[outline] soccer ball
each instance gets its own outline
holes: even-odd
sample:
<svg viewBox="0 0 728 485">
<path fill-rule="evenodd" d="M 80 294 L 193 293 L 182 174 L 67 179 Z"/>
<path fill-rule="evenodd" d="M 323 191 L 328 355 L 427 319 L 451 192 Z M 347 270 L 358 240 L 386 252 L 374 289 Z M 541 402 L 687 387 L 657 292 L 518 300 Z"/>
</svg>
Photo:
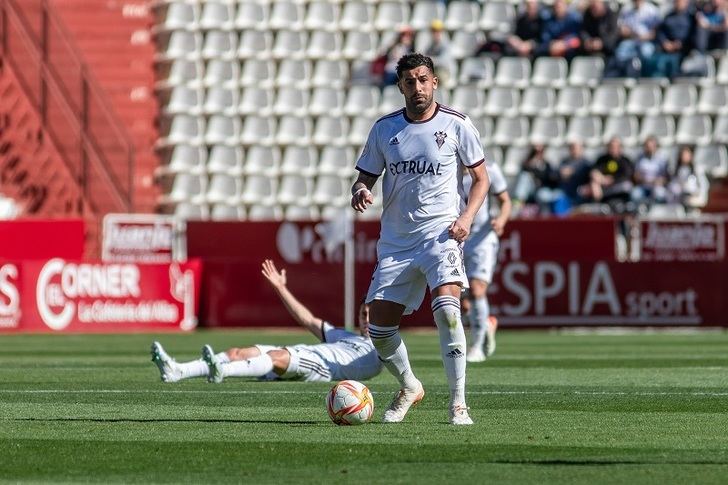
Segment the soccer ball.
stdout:
<svg viewBox="0 0 728 485">
<path fill-rule="evenodd" d="M 374 404 L 372 395 L 369 389 L 363 384 L 357 381 L 351 380 L 345 380 L 336 384 L 329 392 L 327 398 L 327 407 L 328 413 L 332 421 L 338 425 L 357 425 L 365 423 L 370 420 L 374 409 Z"/>
</svg>

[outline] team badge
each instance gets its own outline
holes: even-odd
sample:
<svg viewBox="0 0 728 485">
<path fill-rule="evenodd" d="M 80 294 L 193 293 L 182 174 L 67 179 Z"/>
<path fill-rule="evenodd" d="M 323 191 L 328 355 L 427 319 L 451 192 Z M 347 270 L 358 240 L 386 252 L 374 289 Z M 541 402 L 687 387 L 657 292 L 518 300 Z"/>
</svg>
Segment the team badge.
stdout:
<svg viewBox="0 0 728 485">
<path fill-rule="evenodd" d="M 434 133 L 435 139 L 438 146 L 438 149 L 440 149 L 444 143 L 447 136 L 446 132 L 440 131 L 439 131 Z"/>
</svg>

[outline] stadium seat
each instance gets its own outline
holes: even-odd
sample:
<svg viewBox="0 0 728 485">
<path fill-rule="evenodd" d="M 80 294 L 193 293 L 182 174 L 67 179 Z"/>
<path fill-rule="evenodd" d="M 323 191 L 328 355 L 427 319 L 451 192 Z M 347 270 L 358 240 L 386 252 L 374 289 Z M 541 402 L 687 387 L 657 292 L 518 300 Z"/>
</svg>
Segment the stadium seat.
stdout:
<svg viewBox="0 0 728 485">
<path fill-rule="evenodd" d="M 458 30 L 452 35 L 450 45 L 450 54 L 454 59 L 459 60 L 467 58 L 472 56 L 475 48 L 483 42 L 483 37 L 481 33 L 476 31 L 468 31 Z"/>
<path fill-rule="evenodd" d="M 694 159 L 694 163 L 696 167 L 700 167 L 713 178 L 723 178 L 728 176 L 728 153 L 725 144 L 713 144 L 705 146 L 699 146 L 695 148 Z"/>
<path fill-rule="evenodd" d="M 235 6 L 229 2 L 221 1 L 206 0 L 202 5 L 202 10 L 200 20 L 200 28 L 207 30 L 222 30 L 231 31 L 235 29 Z"/>
<path fill-rule="evenodd" d="M 495 65 L 492 59 L 488 57 L 466 57 L 462 62 L 459 77 L 460 84 L 469 84 L 473 83 L 482 88 L 492 86 L 495 73 Z"/>
<path fill-rule="evenodd" d="M 208 31 L 205 35 L 203 46 L 201 54 L 204 59 L 216 59 L 233 60 L 237 58 L 238 42 L 237 35 L 231 32 L 213 30 L 215 31 Z"/>
<path fill-rule="evenodd" d="M 340 89 L 329 87 L 317 87 L 312 90 L 311 100 L 309 106 L 309 113 L 315 116 L 329 115 L 338 116 L 343 112 L 344 100 L 344 92 Z"/>
<path fill-rule="evenodd" d="M 354 117 L 351 124 L 348 137 L 348 141 L 352 146 L 357 147 L 362 146 L 366 141 L 368 137 L 370 129 L 371 129 L 376 119 L 375 117 L 361 116 L 357 117 Z"/>
<path fill-rule="evenodd" d="M 492 143 L 499 145 L 506 146 L 514 145 L 519 146 L 528 144 L 529 128 L 529 123 L 527 117 L 517 116 L 500 116 L 497 120 L 492 139 Z"/>
<path fill-rule="evenodd" d="M 253 58 L 258 59 L 268 59 L 271 55 L 273 47 L 273 36 L 270 31 L 249 29 L 241 32 L 238 48 L 236 53 L 238 58 L 244 60 Z"/>
<path fill-rule="evenodd" d="M 196 203 L 180 202 L 175 205 L 173 214 L 176 219 L 181 220 L 206 220 L 209 216 L 209 210 L 208 206 L 202 203 Z"/>
<path fill-rule="evenodd" d="M 517 176 L 520 172 L 523 164 L 530 151 L 530 147 L 526 146 L 513 146 L 507 148 L 502 166 L 504 174 L 509 177 Z"/>
<path fill-rule="evenodd" d="M 281 31 L 301 30 L 303 27 L 303 18 L 304 18 L 302 5 L 286 0 L 279 0 L 272 3 L 270 15 L 268 22 L 269 27 L 274 30 Z"/>
<path fill-rule="evenodd" d="M 165 8 L 158 9 L 158 16 L 157 20 L 152 28 L 152 33 L 157 34 L 163 32 L 181 31 L 185 30 L 192 31 L 199 29 L 199 24 L 200 14 L 199 5 L 189 2 L 173 2 L 168 4 Z"/>
<path fill-rule="evenodd" d="M 160 132 L 162 135 L 157 142 L 157 146 L 161 147 L 182 144 L 199 145 L 203 144 L 203 138 L 205 127 L 204 119 L 196 116 L 179 114 L 172 117 L 171 120 L 162 119 L 160 123 Z"/>
<path fill-rule="evenodd" d="M 200 59 L 203 41 L 202 33 L 196 32 L 191 32 L 180 30 L 175 30 L 170 33 L 164 47 L 158 50 L 155 56 L 155 62 L 166 62 L 181 59 L 191 61 L 196 61 Z"/>
<path fill-rule="evenodd" d="M 506 2 L 494 1 L 483 2 L 482 13 L 479 20 L 479 28 L 486 32 L 496 32 L 504 34 L 509 33 L 513 31 L 516 14 L 514 6 Z"/>
<path fill-rule="evenodd" d="M 278 176 L 281 170 L 280 166 L 281 162 L 281 155 L 279 147 L 255 145 L 248 148 L 246 155 L 245 163 L 243 169 L 244 175 L 260 175 L 273 178 Z"/>
<path fill-rule="evenodd" d="M 380 31 L 395 31 L 401 26 L 407 24 L 410 17 L 410 8 L 409 3 L 394 1 L 383 1 L 378 4 L 375 20 L 374 18 L 374 28 Z"/>
<path fill-rule="evenodd" d="M 662 90 L 656 83 L 639 83 L 630 89 L 626 104 L 625 111 L 629 114 L 639 115 L 656 114 L 660 111 L 662 103 Z"/>
<path fill-rule="evenodd" d="M 318 167 L 319 174 L 334 175 L 345 178 L 350 177 L 354 174 L 356 161 L 354 153 L 350 147 L 338 146 L 326 146 L 321 150 L 320 160 Z"/>
<path fill-rule="evenodd" d="M 701 89 L 697 107 L 697 111 L 702 114 L 716 115 L 724 111 L 726 106 L 728 106 L 728 86 L 720 85 L 714 85 L 710 86 L 705 86 Z"/>
<path fill-rule="evenodd" d="M 216 145 L 220 144 L 229 145 L 237 145 L 240 137 L 240 119 L 236 116 L 214 115 L 209 118 L 205 135 L 205 143 L 208 145 Z"/>
<path fill-rule="evenodd" d="M 155 84 L 155 88 L 160 91 L 163 90 L 170 90 L 176 86 L 199 87 L 199 80 L 202 79 L 205 68 L 204 63 L 198 60 L 175 59 L 168 63 L 157 63 L 158 80 Z"/>
<path fill-rule="evenodd" d="M 310 61 L 305 59 L 282 59 L 278 66 L 278 71 L 275 82 L 278 87 L 289 87 L 293 89 L 305 89 L 309 86 L 312 73 L 312 66 Z"/>
<path fill-rule="evenodd" d="M 528 59 L 517 57 L 502 57 L 497 63 L 494 82 L 499 86 L 516 87 L 522 89 L 526 88 L 530 84 L 531 66 Z"/>
<path fill-rule="evenodd" d="M 254 115 L 246 117 L 244 121 L 240 141 L 244 145 L 269 145 L 273 144 L 276 131 L 276 124 L 273 118 Z"/>
<path fill-rule="evenodd" d="M 249 205 L 253 204 L 270 206 L 275 204 L 277 192 L 277 179 L 263 175 L 248 175 L 245 180 L 240 199 L 242 203 Z"/>
<path fill-rule="evenodd" d="M 679 144 L 691 144 L 704 145 L 710 143 L 712 136 L 712 125 L 710 116 L 698 114 L 684 114 L 679 117 L 676 131 L 675 142 Z"/>
<path fill-rule="evenodd" d="M 238 113 L 243 116 L 258 114 L 258 115 L 265 116 L 272 114 L 274 99 L 274 94 L 272 89 L 249 86 L 242 90 L 240 98 L 240 103 L 238 107 Z"/>
<path fill-rule="evenodd" d="M 248 210 L 248 220 L 255 221 L 264 221 L 268 220 L 275 221 L 283 220 L 283 212 L 279 205 L 268 205 L 252 204 Z"/>
<path fill-rule="evenodd" d="M 592 115 L 579 115 L 570 117 L 565 138 L 565 142 L 580 142 L 585 146 L 600 146 L 602 143 L 602 125 L 600 117 Z"/>
<path fill-rule="evenodd" d="M 462 85 L 454 88 L 451 102 L 451 106 L 456 110 L 467 113 L 472 119 L 482 115 L 483 108 L 485 105 L 486 96 L 484 90 L 474 85 Z"/>
<path fill-rule="evenodd" d="M 209 60 L 204 75 L 202 83 L 205 87 L 210 87 L 217 86 L 225 88 L 234 89 L 238 87 L 238 82 L 240 75 L 240 68 L 237 61 L 228 61 L 220 59 Z"/>
<path fill-rule="evenodd" d="M 238 205 L 216 204 L 210 209 L 210 219 L 217 221 L 223 221 L 246 220 L 246 213 L 244 207 Z"/>
<path fill-rule="evenodd" d="M 631 145 L 635 145 L 639 143 L 639 123 L 637 117 L 633 115 L 614 115 L 606 118 L 603 136 L 603 142 L 606 143 L 613 137 L 619 137 L 623 144 L 627 146 Z"/>
<path fill-rule="evenodd" d="M 657 137 L 660 145 L 665 146 L 674 144 L 675 128 L 675 122 L 673 117 L 669 115 L 647 115 L 642 120 L 640 128 L 639 142 L 643 142 L 650 135 Z"/>
<path fill-rule="evenodd" d="M 306 56 L 311 59 L 322 59 L 337 60 L 341 58 L 342 43 L 342 38 L 340 32 L 332 32 L 320 30 L 311 33 L 310 40 L 306 52 Z"/>
<path fill-rule="evenodd" d="M 349 71 L 347 63 L 340 60 L 318 59 L 315 64 L 311 81 L 312 87 L 331 86 L 329 87 L 341 88 L 345 87 L 349 78 Z"/>
<path fill-rule="evenodd" d="M 320 205 L 331 205 L 339 207 L 348 205 L 350 201 L 350 196 L 349 191 L 350 185 L 348 181 L 338 176 L 326 175 L 319 175 L 317 178 L 314 191 L 312 198 L 313 203 Z"/>
<path fill-rule="evenodd" d="M 485 146 L 489 146 L 493 134 L 494 128 L 494 122 L 492 117 L 486 116 L 479 116 L 477 117 L 471 117 L 471 120 L 478 131 L 480 136 L 481 143 Z"/>
<path fill-rule="evenodd" d="M 250 30 L 256 29 L 262 31 L 267 30 L 268 26 L 269 12 L 270 3 L 264 2 L 240 1 L 238 5 L 235 21 L 235 25 L 237 29 L 244 32 Z"/>
<path fill-rule="evenodd" d="M 192 88 L 181 85 L 173 88 L 169 94 L 169 100 L 165 102 L 163 95 L 161 101 L 162 109 L 162 113 L 167 116 L 179 114 L 199 115 L 202 113 L 203 97 L 204 93 L 202 89 Z"/>
<path fill-rule="evenodd" d="M 172 188 L 159 198 L 160 204 L 176 204 L 181 202 L 204 203 L 204 192 L 206 188 L 207 178 L 206 176 L 188 173 L 177 173 L 172 180 Z"/>
<path fill-rule="evenodd" d="M 373 30 L 374 26 L 375 9 L 373 5 L 357 1 L 348 1 L 343 3 L 343 7 L 339 21 L 339 28 L 344 31 L 355 31 L 364 33 Z"/>
<path fill-rule="evenodd" d="M 448 3 L 447 12 L 444 21 L 444 26 L 446 30 L 455 32 L 464 31 L 475 32 L 478 27 L 478 21 L 480 17 L 480 6 L 478 3 L 465 0 L 453 0 Z"/>
<path fill-rule="evenodd" d="M 728 85 L 728 54 L 724 54 L 720 59 L 716 76 L 716 83 L 723 85 Z"/>
<path fill-rule="evenodd" d="M 311 198 L 313 191 L 313 179 L 299 174 L 288 174 L 282 176 L 277 196 L 277 203 L 284 205 L 294 204 L 302 206 L 311 204 Z"/>
<path fill-rule="evenodd" d="M 271 61 L 267 60 L 249 59 L 243 63 L 240 81 L 241 86 L 272 87 L 275 81 L 275 64 Z"/>
<path fill-rule="evenodd" d="M 580 56 L 573 59 L 571 63 L 569 75 L 569 84 L 576 86 L 595 86 L 600 83 L 603 76 L 604 66 L 604 61 L 601 57 L 589 56 Z"/>
<path fill-rule="evenodd" d="M 291 205 L 285 208 L 284 215 L 284 219 L 290 221 L 302 221 L 319 220 L 319 212 L 317 208 L 312 206 Z"/>
<path fill-rule="evenodd" d="M 309 117 L 287 115 L 281 117 L 278 124 L 278 129 L 275 138 L 275 143 L 282 146 L 292 145 L 307 146 L 311 141 L 311 136 L 313 131 L 312 122 Z"/>
<path fill-rule="evenodd" d="M 546 116 L 553 112 L 555 103 L 555 94 L 552 88 L 537 86 L 529 86 L 524 92 L 521 101 L 519 111 L 522 115 L 533 116 L 539 115 Z"/>
<path fill-rule="evenodd" d="M 487 95 L 485 104 L 483 108 L 483 113 L 494 116 L 505 116 L 515 115 L 518 111 L 520 104 L 520 95 L 519 90 L 511 87 L 503 86 L 498 86 L 490 89 Z"/>
<path fill-rule="evenodd" d="M 316 0 L 309 3 L 306 11 L 306 15 L 304 21 L 304 28 L 310 31 L 319 31 L 323 30 L 332 31 L 336 30 L 338 26 L 339 10 L 339 6 L 333 2 L 329 1 Z"/>
<path fill-rule="evenodd" d="M 312 147 L 291 145 L 287 147 L 284 152 L 280 168 L 280 173 L 284 175 L 300 175 L 306 177 L 312 177 L 316 175 L 317 171 L 318 155 L 316 149 Z"/>
<path fill-rule="evenodd" d="M 544 151 L 544 156 L 545 160 L 555 168 L 558 168 L 562 160 L 569 156 L 569 150 L 568 146 L 564 145 L 554 145 L 552 146 L 547 146 Z"/>
<path fill-rule="evenodd" d="M 447 106 L 451 105 L 450 92 L 448 88 L 439 87 L 434 93 L 434 101 L 440 104 Z M 402 104 L 404 104 L 404 100 L 402 98 Z"/>
<path fill-rule="evenodd" d="M 714 143 L 728 144 L 728 115 L 724 114 L 721 114 L 716 117 L 713 133 L 712 139 Z"/>
<path fill-rule="evenodd" d="M 242 180 L 238 177 L 221 173 L 216 173 L 211 176 L 205 197 L 205 201 L 209 204 L 214 204 L 218 203 L 222 204 L 235 205 L 238 201 L 240 196 L 242 185 Z"/>
<path fill-rule="evenodd" d="M 303 31 L 293 30 L 279 30 L 276 34 L 271 54 L 273 58 L 278 60 L 287 59 L 301 59 L 305 57 L 305 51 L 308 40 L 307 33 Z"/>
<path fill-rule="evenodd" d="M 378 42 L 377 34 L 371 32 L 351 31 L 346 34 L 343 47 L 341 54 L 343 58 L 350 60 L 363 60 L 368 61 L 374 58 L 376 53 Z"/>
<path fill-rule="evenodd" d="M 536 116 L 531 123 L 531 130 L 529 140 L 531 144 L 560 145 L 564 142 L 564 135 L 566 130 L 566 126 L 564 118 L 559 116 Z"/>
<path fill-rule="evenodd" d="M 414 2 L 414 6 L 412 12 L 409 24 L 415 31 L 428 31 L 431 25 L 432 21 L 436 19 L 441 20 L 445 18 L 445 8 L 444 3 L 433 1 L 420 1 L 418 2 Z"/>
<path fill-rule="evenodd" d="M 209 174 L 223 173 L 233 176 L 239 176 L 243 174 L 244 160 L 243 150 L 237 146 L 219 145 L 215 145 L 211 147 L 206 168 Z"/>
<path fill-rule="evenodd" d="M 500 147 L 494 146 L 496 147 L 488 147 L 484 148 L 485 158 L 488 162 L 494 163 L 502 167 L 503 161 L 503 152 Z"/>
<path fill-rule="evenodd" d="M 591 103 L 591 113 L 602 116 L 613 115 L 619 115 L 623 113 L 626 100 L 626 95 L 625 90 L 622 84 L 614 83 L 607 83 L 599 86 L 594 90 Z"/>
<path fill-rule="evenodd" d="M 550 57 L 540 57 L 535 60 L 531 79 L 531 83 L 536 86 L 542 86 L 558 88 L 565 86 L 567 81 L 568 71 L 568 64 L 564 58 Z"/>
<path fill-rule="evenodd" d="M 591 102 L 591 92 L 588 87 L 578 86 L 567 86 L 560 89 L 558 94 L 554 111 L 559 114 L 564 115 L 584 115 L 588 113 Z"/>
<path fill-rule="evenodd" d="M 336 116 L 320 116 L 316 121 L 312 139 L 313 144 L 320 146 L 342 146 L 346 144 L 349 130 L 349 124 L 346 117 Z"/>
<path fill-rule="evenodd" d="M 662 106 L 662 112 L 666 114 L 679 115 L 693 112 L 697 104 L 698 98 L 696 86 L 691 84 L 675 83 L 670 85 L 666 88 Z"/>
<path fill-rule="evenodd" d="M 306 114 L 308 110 L 309 98 L 309 90 L 292 87 L 283 87 L 278 89 L 275 102 L 273 106 L 273 113 L 280 116 L 285 115 L 289 115 L 302 116 Z"/>
<path fill-rule="evenodd" d="M 170 174 L 184 173 L 188 173 L 200 175 L 204 173 L 207 157 L 207 151 L 204 147 L 198 146 L 192 146 L 184 144 L 178 144 L 171 147 L 166 162 L 157 167 L 156 174 L 162 176 Z"/>
<path fill-rule="evenodd" d="M 203 108 L 203 112 L 208 115 L 222 114 L 228 116 L 235 116 L 237 113 L 237 108 L 239 103 L 238 96 L 238 90 L 235 88 L 227 88 L 217 86 L 208 88 L 205 98 Z"/>
<path fill-rule="evenodd" d="M 363 114 L 367 116 L 373 116 L 379 114 L 380 95 L 380 91 L 377 87 L 369 85 L 358 85 L 348 88 L 346 102 L 344 106 L 344 114 L 353 117 Z"/>
</svg>

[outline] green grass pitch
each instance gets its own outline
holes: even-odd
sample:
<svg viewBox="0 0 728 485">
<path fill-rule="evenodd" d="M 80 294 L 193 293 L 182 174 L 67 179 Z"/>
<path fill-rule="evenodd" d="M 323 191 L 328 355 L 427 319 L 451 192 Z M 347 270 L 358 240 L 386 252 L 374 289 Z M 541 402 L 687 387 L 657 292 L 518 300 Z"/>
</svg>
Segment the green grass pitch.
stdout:
<svg viewBox="0 0 728 485">
<path fill-rule="evenodd" d="M 381 415 L 397 386 L 388 373 L 369 382 L 376 402 L 374 422 L 358 427 L 337 427 L 329 421 L 323 400 L 330 385 L 289 382 L 269 383 L 232 379 L 216 386 L 201 379 L 172 384 L 161 383 L 147 351 L 152 340 L 158 338 L 178 361 L 196 357 L 202 344 L 211 343 L 216 350 L 256 343 L 296 343 L 312 337 L 280 332 L 202 331 L 188 335 L 0 335 L 0 482 L 184 483 L 593 483 L 728 483 L 728 332 L 608 335 L 547 332 L 500 332 L 496 356 L 483 364 L 469 365 L 467 389 L 474 427 L 456 428 L 447 424 L 447 389 L 435 333 L 410 333 L 405 335 L 414 369 L 428 391 L 424 401 L 398 425 L 380 424 Z"/>
</svg>

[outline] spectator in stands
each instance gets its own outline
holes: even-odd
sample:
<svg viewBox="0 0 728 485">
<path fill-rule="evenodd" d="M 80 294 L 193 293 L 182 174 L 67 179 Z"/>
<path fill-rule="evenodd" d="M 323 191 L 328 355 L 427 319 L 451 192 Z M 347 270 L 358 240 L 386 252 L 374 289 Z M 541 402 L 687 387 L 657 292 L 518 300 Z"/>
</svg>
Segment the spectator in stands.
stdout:
<svg viewBox="0 0 728 485">
<path fill-rule="evenodd" d="M 574 141 L 569 144 L 569 155 L 561 161 L 559 167 L 559 187 L 565 198 L 559 203 L 569 207 L 580 204 L 584 200 L 579 192 L 579 188 L 583 186 L 588 186 L 590 179 L 589 174 L 592 163 L 584 155 L 583 144 L 579 141 Z M 556 209 L 555 212 L 561 212 Z"/>
<path fill-rule="evenodd" d="M 542 34 L 543 17 L 541 7 L 538 0 L 525 0 L 521 8 L 521 12 L 517 18 L 514 32 L 504 37 L 497 33 L 491 33 L 488 39 L 475 50 L 474 55 L 477 56 L 482 54 L 494 57 L 499 57 L 503 55 L 533 58 Z"/>
<path fill-rule="evenodd" d="M 618 17 L 617 13 L 611 6 L 603 0 L 589 0 L 588 6 L 583 15 L 581 31 L 580 30 L 581 48 L 581 53 L 585 55 L 603 56 L 606 57 L 612 56 L 616 47 L 619 37 Z"/>
<path fill-rule="evenodd" d="M 721 50 L 728 49 L 728 5 L 725 0 L 706 0 L 700 7 L 696 15 L 697 28 L 695 42 L 695 46 L 698 51 L 703 53 L 708 50 L 719 49 Z"/>
<path fill-rule="evenodd" d="M 704 197 L 707 192 L 708 182 L 707 178 L 702 170 L 694 165 L 694 156 L 693 147 L 687 145 L 679 147 L 677 161 L 668 186 L 668 201 L 681 204 L 689 209 L 699 208 L 706 202 Z"/>
<path fill-rule="evenodd" d="M 647 74 L 653 77 L 667 77 L 672 78 L 678 75 L 683 57 L 692 49 L 695 32 L 695 18 L 691 10 L 689 0 L 674 0 L 673 8 L 660 24 L 656 33 L 656 39 L 657 53 L 647 65 Z"/>
<path fill-rule="evenodd" d="M 578 53 L 581 43 L 579 35 L 581 30 L 582 22 L 580 14 L 576 11 L 569 9 L 566 0 L 555 0 L 550 13 L 546 15 L 543 22 L 540 42 L 536 52 L 537 55 L 544 55 L 571 58 Z"/>
<path fill-rule="evenodd" d="M 668 180 L 668 161 L 666 156 L 658 150 L 658 142 L 655 136 L 649 136 L 645 141 L 643 145 L 643 150 L 636 163 L 634 177 L 635 186 L 632 197 L 637 204 L 656 202 L 661 203 L 666 201 L 667 195 L 666 189 Z"/>
<path fill-rule="evenodd" d="M 632 179 L 633 173 L 633 162 L 623 154 L 621 140 L 617 137 L 613 137 L 608 143 L 606 152 L 597 159 L 590 172 L 590 180 L 589 187 L 584 189 L 583 193 L 594 201 L 610 204 L 615 210 L 620 211 L 624 209 L 624 204 L 630 200 L 630 194 L 633 187 Z"/>
<path fill-rule="evenodd" d="M 374 61 L 373 74 L 377 75 L 380 69 L 377 65 L 382 64 L 382 74 L 381 81 L 382 87 L 390 85 L 396 84 L 398 80 L 396 70 L 396 66 L 399 59 L 406 54 L 414 52 L 414 32 L 412 28 L 408 26 L 404 26 L 400 28 L 397 38 L 394 43 L 387 48 L 383 54 Z"/>
<path fill-rule="evenodd" d="M 424 49 L 423 53 L 432 59 L 435 67 L 435 74 L 438 78 L 441 84 L 446 86 L 455 69 L 454 64 L 455 62 L 451 52 L 449 44 L 443 35 L 444 26 L 442 20 L 436 19 L 431 22 L 431 43 Z"/>
<path fill-rule="evenodd" d="M 515 182 L 513 192 L 516 207 L 520 208 L 525 204 L 530 205 L 537 204 L 538 211 L 544 213 L 551 213 L 552 203 L 559 197 L 557 191 L 559 179 L 558 172 L 549 161 L 545 160 L 545 147 L 541 144 L 534 144 L 524 162 Z"/>
<path fill-rule="evenodd" d="M 618 23 L 620 31 L 620 40 L 615 51 L 615 56 L 607 65 L 605 72 L 605 77 L 640 77 L 643 63 L 651 58 L 655 52 L 655 46 L 653 42 L 660 19 L 660 13 L 658 7 L 646 0 L 634 0 L 632 8 L 626 7 L 621 11 Z"/>
</svg>

